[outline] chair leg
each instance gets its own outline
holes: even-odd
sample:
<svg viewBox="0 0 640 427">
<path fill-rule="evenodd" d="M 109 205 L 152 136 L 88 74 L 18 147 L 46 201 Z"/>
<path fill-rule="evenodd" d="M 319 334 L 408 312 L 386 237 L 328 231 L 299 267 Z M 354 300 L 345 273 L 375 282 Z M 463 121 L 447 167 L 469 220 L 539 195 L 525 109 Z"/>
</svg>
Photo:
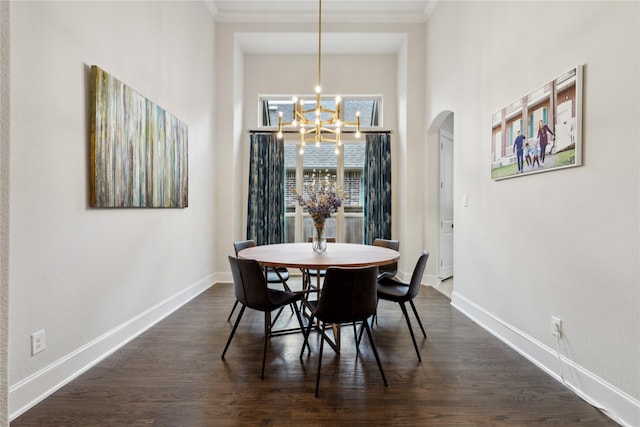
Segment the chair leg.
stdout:
<svg viewBox="0 0 640 427">
<path fill-rule="evenodd" d="M 226 344 L 223 352 L 221 358 L 224 359 L 224 357 L 233 337 L 235 333 L 239 323 L 246 308 L 246 307 L 247 306 L 243 305 L 239 313 L 233 328 Z"/>
<path fill-rule="evenodd" d="M 321 370 L 321 366 L 322 360 L 324 341 L 325 341 L 324 337 L 321 337 L 320 342 L 319 356 L 318 363 L 317 379 L 316 384 L 315 396 L 317 399 L 319 392 L 319 386 Z M 322 329 L 324 329 L 324 325 L 323 324 Z"/>
<path fill-rule="evenodd" d="M 376 325 L 378 324 L 377 312 L 377 308 L 379 303 L 379 298 L 377 298 L 376 301 L 376 309 L 374 314 L 371 319 L 371 328 L 373 328 L 374 324 L 374 320 Z"/>
<path fill-rule="evenodd" d="M 261 375 L 261 379 L 264 379 L 265 361 L 266 360 L 267 346 L 270 334 L 271 326 L 271 312 L 266 311 L 264 315 L 265 327 L 264 336 L 263 357 Z"/>
<path fill-rule="evenodd" d="M 408 314 L 404 302 L 399 302 L 400 306 L 407 323 L 410 333 L 414 346 L 416 352 L 418 357 L 419 361 L 421 361 L 421 357 L 416 341 L 414 334 Z"/>
<path fill-rule="evenodd" d="M 310 348 L 310 346 L 308 342 L 308 338 L 311 332 L 312 326 L 313 328 L 314 318 L 313 314 L 311 314 L 307 328 L 306 333 L 303 328 L 303 332 L 304 340 L 300 355 L 300 359 L 302 359 L 304 352 L 305 346 L 309 349 L 309 353 L 311 353 Z"/>
<path fill-rule="evenodd" d="M 378 365 L 385 387 L 389 386 L 388 385 L 383 369 L 381 363 L 373 337 L 368 323 L 365 321 L 363 323 L 366 329 L 369 340 L 371 345 Z"/>
<path fill-rule="evenodd" d="M 305 331 L 302 319 L 302 316 L 298 307 L 296 303 L 292 303 L 293 306 L 301 329 L 301 331 L 304 336 L 304 331 Z M 304 340 L 303 345 L 300 357 L 301 358 L 304 351 L 305 345 L 309 348 L 309 353 L 310 351 L 310 347 L 308 343 L 308 341 L 305 336 L 305 342 Z"/>
<path fill-rule="evenodd" d="M 284 307 L 280 307 L 276 315 L 273 319 L 271 323 L 271 327 L 273 327 L 277 321 L 280 315 L 284 309 Z M 293 313 L 293 310 L 292 311 Z"/>
<path fill-rule="evenodd" d="M 239 302 L 237 299 L 236 300 L 228 317 L 227 322 L 230 322 L 230 320 Z"/>
<path fill-rule="evenodd" d="M 417 320 L 424 336 L 426 339 L 427 335 L 422 324 L 420 317 L 413 302 L 413 300 L 411 300 L 409 301 L 412 308 L 415 316 Z"/>
</svg>

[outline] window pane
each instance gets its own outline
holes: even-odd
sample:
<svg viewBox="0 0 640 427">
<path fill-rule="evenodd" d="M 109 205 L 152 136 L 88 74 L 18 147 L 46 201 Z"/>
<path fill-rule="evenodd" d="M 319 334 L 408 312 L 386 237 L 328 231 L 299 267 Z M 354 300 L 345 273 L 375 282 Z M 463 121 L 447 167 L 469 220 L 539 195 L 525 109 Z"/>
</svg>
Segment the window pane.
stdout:
<svg viewBox="0 0 640 427">
<path fill-rule="evenodd" d="M 356 112 L 360 112 L 360 122 L 362 128 L 381 127 L 381 97 L 371 96 L 372 97 L 343 98 L 342 115 L 341 121 L 350 122 L 356 122 Z M 293 99 L 280 96 L 281 97 L 265 97 L 260 99 L 262 112 L 259 127 L 278 127 L 279 113 L 282 112 L 283 123 L 290 123 L 293 119 Z M 335 97 L 323 97 L 321 101 L 322 105 L 325 109 L 336 110 Z M 304 101 L 304 110 L 315 110 L 316 104 L 315 97 L 309 95 Z M 315 119 L 314 112 L 310 112 L 305 116 L 310 120 Z M 322 113 L 322 120 L 326 120 L 330 118 L 330 113 Z"/>
<path fill-rule="evenodd" d="M 290 100 L 263 100 L 262 106 L 263 110 L 262 121 L 262 126 L 274 127 L 278 126 L 279 120 L 279 113 L 283 112 L 283 123 L 291 122 L 293 118 L 293 102 Z"/>
<path fill-rule="evenodd" d="M 334 183 L 338 182 L 336 174 L 337 168 L 337 157 L 334 151 L 336 145 L 323 143 L 317 148 L 314 143 L 305 145 L 303 164 L 303 181 L 305 185 L 310 185 L 314 180 L 318 182 L 327 178 Z M 306 207 L 304 210 L 303 241 L 306 241 L 313 236 L 313 220 L 308 215 Z M 335 217 L 330 217 L 325 223 L 325 237 L 336 237 L 336 221 Z"/>
<path fill-rule="evenodd" d="M 344 121 L 349 122 L 356 122 L 356 113 L 360 111 L 360 126 L 364 128 L 375 127 L 379 127 L 379 101 L 374 99 L 345 99 L 344 104 Z"/>
</svg>

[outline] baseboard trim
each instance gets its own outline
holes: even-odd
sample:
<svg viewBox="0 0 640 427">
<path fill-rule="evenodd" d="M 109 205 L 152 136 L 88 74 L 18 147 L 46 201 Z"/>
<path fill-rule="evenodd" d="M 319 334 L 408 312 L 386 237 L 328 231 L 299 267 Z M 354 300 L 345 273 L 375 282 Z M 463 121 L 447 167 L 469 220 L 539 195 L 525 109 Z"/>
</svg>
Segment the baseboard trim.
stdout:
<svg viewBox="0 0 640 427">
<path fill-rule="evenodd" d="M 13 420 L 34 406 L 60 388 L 104 359 L 203 292 L 212 286 L 214 282 L 214 275 L 208 275 L 190 286 L 141 313 L 60 359 L 54 362 L 19 382 L 9 388 L 9 421 Z"/>
<path fill-rule="evenodd" d="M 452 294 L 452 306 L 465 315 L 557 380 L 562 383 L 560 372 L 560 363 L 556 351 L 516 328 L 459 294 L 454 290 Z M 576 363 L 562 354 L 562 371 L 565 382 L 570 386 L 577 395 L 602 409 L 615 421 L 624 426 L 640 426 L 640 402 Z"/>
</svg>

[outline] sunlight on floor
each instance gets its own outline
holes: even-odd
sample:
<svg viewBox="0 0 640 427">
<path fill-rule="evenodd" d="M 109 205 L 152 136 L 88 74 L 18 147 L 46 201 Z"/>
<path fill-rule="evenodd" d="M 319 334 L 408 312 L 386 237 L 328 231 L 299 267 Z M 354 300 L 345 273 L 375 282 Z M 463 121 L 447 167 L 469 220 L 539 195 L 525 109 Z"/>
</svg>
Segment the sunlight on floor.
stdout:
<svg viewBox="0 0 640 427">
<path fill-rule="evenodd" d="M 450 300 L 451 298 L 453 287 L 453 277 L 452 277 L 443 281 L 438 285 L 432 285 L 432 287 L 449 298 Z"/>
</svg>

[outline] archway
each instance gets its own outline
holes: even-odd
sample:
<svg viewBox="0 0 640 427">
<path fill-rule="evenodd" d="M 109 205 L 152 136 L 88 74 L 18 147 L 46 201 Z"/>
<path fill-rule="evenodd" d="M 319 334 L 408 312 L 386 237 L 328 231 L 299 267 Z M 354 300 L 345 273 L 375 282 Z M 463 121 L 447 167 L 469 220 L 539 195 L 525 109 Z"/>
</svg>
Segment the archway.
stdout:
<svg viewBox="0 0 640 427">
<path fill-rule="evenodd" d="M 428 145 L 427 149 L 428 157 L 427 166 L 430 171 L 429 176 L 426 203 L 427 220 L 425 241 L 430 243 L 432 262 L 429 281 L 438 288 L 446 281 L 443 293 L 450 295 L 452 284 L 453 269 L 453 264 L 454 198 L 453 166 L 454 162 L 454 114 L 450 111 L 442 111 L 433 121 L 429 127 L 427 137 Z"/>
</svg>

